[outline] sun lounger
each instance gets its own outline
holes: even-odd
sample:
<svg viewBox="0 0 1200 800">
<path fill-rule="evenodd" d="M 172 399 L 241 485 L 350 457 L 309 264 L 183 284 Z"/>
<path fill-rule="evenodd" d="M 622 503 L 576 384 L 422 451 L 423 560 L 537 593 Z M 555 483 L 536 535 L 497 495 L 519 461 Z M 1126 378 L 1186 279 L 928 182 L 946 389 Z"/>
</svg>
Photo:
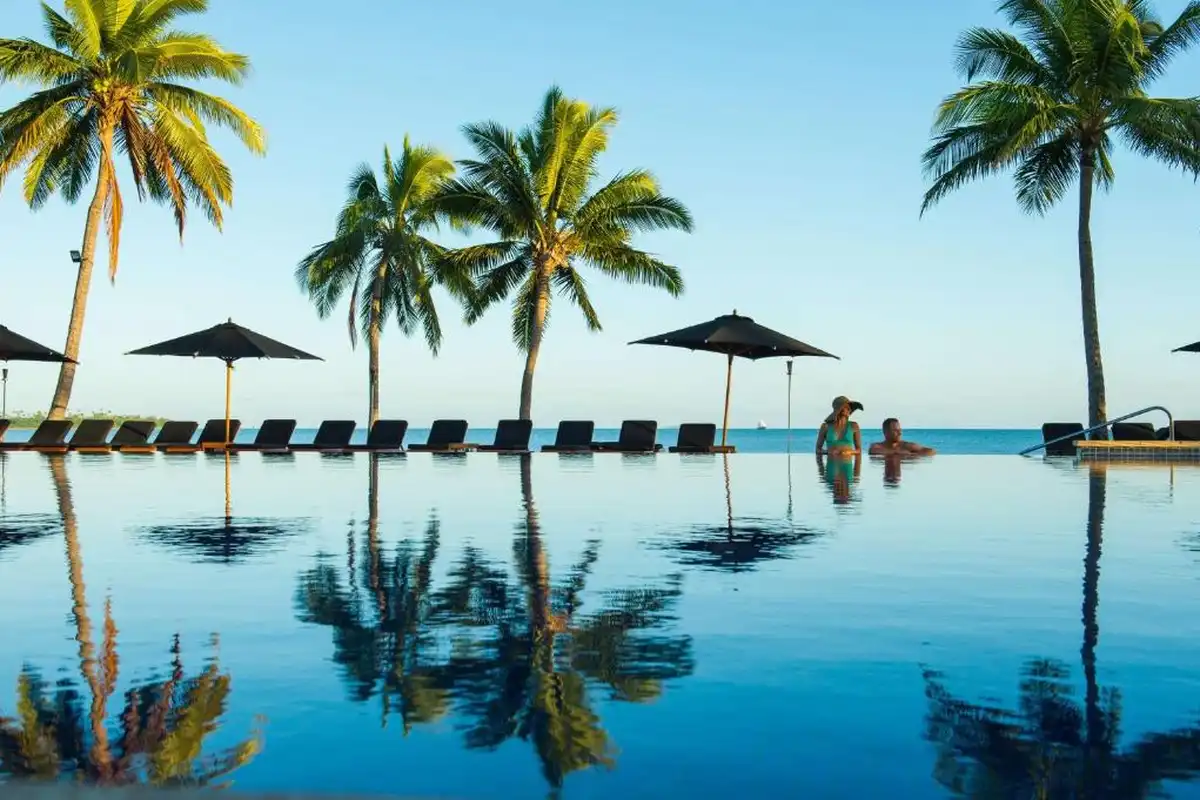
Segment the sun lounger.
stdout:
<svg viewBox="0 0 1200 800">
<path fill-rule="evenodd" d="M 1046 423 L 1042 425 L 1043 442 L 1049 442 L 1057 438 L 1071 434 L 1079 434 L 1078 438 L 1063 441 L 1045 448 L 1045 454 L 1051 456 L 1072 456 L 1076 455 L 1075 441 L 1085 438 L 1083 434 L 1084 426 L 1078 423 Z"/>
<path fill-rule="evenodd" d="M 56 445 L 30 445 L 27 449 L 47 453 L 65 453 L 69 450 L 77 450 L 91 448 L 107 448 L 107 438 L 114 424 L 112 419 L 87 419 L 82 421 L 72 434 L 69 440 Z"/>
<path fill-rule="evenodd" d="M 469 427 L 466 420 L 450 420 L 440 419 L 434 421 L 431 427 L 427 441 L 423 444 L 414 444 L 409 446 L 409 450 L 424 452 L 462 452 L 472 448 L 464 442 Z"/>
<path fill-rule="evenodd" d="M 127 420 L 118 429 L 111 440 L 105 441 L 95 444 L 77 444 L 76 442 L 85 423 L 81 423 L 80 428 L 72 438 L 70 449 L 76 452 L 85 454 L 92 453 L 108 453 L 118 449 L 122 446 L 146 446 L 150 436 L 155 428 L 155 422 L 147 420 Z"/>
<path fill-rule="evenodd" d="M 112 450 L 123 453 L 154 453 L 160 448 L 183 446 L 188 446 L 198 427 L 197 423 L 193 421 L 167 421 L 159 430 L 153 443 L 132 441 L 128 443 L 116 441 L 122 432 L 120 430 L 111 443 Z M 134 432 L 130 431 L 130 437 L 134 437 Z"/>
<path fill-rule="evenodd" d="M 526 454 L 530 452 L 529 445 L 532 429 L 532 420 L 507 419 L 499 421 L 493 443 L 489 445 L 481 445 L 475 446 L 479 451 L 506 454 Z"/>
<path fill-rule="evenodd" d="M 321 423 L 312 443 L 296 444 L 290 445 L 289 449 L 293 451 L 315 452 L 347 452 L 356 426 L 355 422 L 351 420 L 326 420 Z"/>
<path fill-rule="evenodd" d="M 408 422 L 404 420 L 391 420 L 377 419 L 370 429 L 365 444 L 349 445 L 347 449 L 353 452 L 372 452 L 377 453 L 400 452 L 404 449 L 403 444 L 408 428 Z"/>
<path fill-rule="evenodd" d="M 1200 421 L 1194 420 L 1176 420 L 1174 423 L 1175 440 L 1191 442 L 1200 441 Z M 1157 438 L 1161 440 L 1167 440 L 1169 433 L 1168 429 L 1165 427 L 1157 432 Z"/>
<path fill-rule="evenodd" d="M 222 418 L 208 420 L 195 443 L 176 445 L 163 445 L 156 442 L 158 451 L 170 454 L 183 454 L 209 450 L 224 450 L 226 443 L 226 420 Z M 228 426 L 228 439 L 231 443 L 240 429 L 241 424 L 240 420 L 230 419 Z"/>
<path fill-rule="evenodd" d="M 0 419 L 0 442 L 2 442 L 5 435 L 10 425 L 10 421 L 6 419 Z"/>
<path fill-rule="evenodd" d="M 269 419 L 264 421 L 259 428 L 253 443 L 232 445 L 230 450 L 239 451 L 251 451 L 268 453 L 273 452 L 286 452 L 297 424 L 296 420 L 286 419 Z"/>
<path fill-rule="evenodd" d="M 65 446 L 65 439 L 73 424 L 68 420 L 44 420 L 26 442 L 0 445 L 0 450 L 12 451 L 17 450 L 39 450 L 46 449 L 50 451 Z"/>
<path fill-rule="evenodd" d="M 595 442 L 592 446 L 595 451 L 600 452 L 651 453 L 661 450 L 661 446 L 656 441 L 658 422 L 645 420 L 627 420 L 622 422 L 618 442 Z"/>
<path fill-rule="evenodd" d="M 592 439 L 594 432 L 594 421 L 561 421 L 558 427 L 554 444 L 541 447 L 543 452 L 591 452 Z"/>
<path fill-rule="evenodd" d="M 685 454 L 702 453 L 732 453 L 737 451 L 733 445 L 715 445 L 716 425 L 711 423 L 683 423 L 679 428 L 676 446 L 670 447 L 668 452 Z"/>
<path fill-rule="evenodd" d="M 1151 441 L 1156 439 L 1156 431 L 1151 423 L 1141 422 L 1121 422 L 1112 424 L 1111 429 L 1113 441 Z"/>
</svg>

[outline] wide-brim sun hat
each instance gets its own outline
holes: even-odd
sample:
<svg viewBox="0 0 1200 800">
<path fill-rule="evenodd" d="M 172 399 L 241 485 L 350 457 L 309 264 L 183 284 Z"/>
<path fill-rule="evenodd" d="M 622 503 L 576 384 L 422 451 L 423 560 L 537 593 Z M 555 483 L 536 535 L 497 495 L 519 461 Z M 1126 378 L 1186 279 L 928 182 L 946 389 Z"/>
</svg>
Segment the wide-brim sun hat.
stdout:
<svg viewBox="0 0 1200 800">
<path fill-rule="evenodd" d="M 832 408 L 832 413 L 824 420 L 832 423 L 841 407 L 849 405 L 851 412 L 863 410 L 863 406 L 860 402 L 852 400 L 846 396 L 840 395 L 833 399 L 831 404 Z"/>
</svg>

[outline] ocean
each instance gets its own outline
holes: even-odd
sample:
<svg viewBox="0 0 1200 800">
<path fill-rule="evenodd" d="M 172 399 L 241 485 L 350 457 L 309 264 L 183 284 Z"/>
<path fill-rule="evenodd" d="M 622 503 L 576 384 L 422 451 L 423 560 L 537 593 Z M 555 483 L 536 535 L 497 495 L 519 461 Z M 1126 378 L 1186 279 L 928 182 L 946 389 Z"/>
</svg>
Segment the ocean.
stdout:
<svg viewBox="0 0 1200 800">
<path fill-rule="evenodd" d="M 961 455 L 992 455 L 1015 454 L 1025 448 L 1041 441 L 1041 431 L 1033 429 L 931 429 L 905 428 L 905 439 L 935 448 L 939 453 Z M 736 428 L 729 431 L 728 440 L 741 453 L 781 453 L 814 451 L 817 429 L 754 429 Z M 555 441 L 555 428 L 536 428 L 531 438 L 531 447 L 536 450 Z M 470 428 L 467 441 L 483 444 L 492 442 L 495 428 Z M 597 428 L 593 438 L 597 441 L 615 441 L 620 433 L 616 428 Z M 659 428 L 658 441 L 665 446 L 673 445 L 677 437 L 677 428 Z M 428 435 L 428 428 L 410 428 L 405 444 L 424 442 Z M 316 432 L 316 428 L 299 428 L 292 439 L 297 443 L 311 442 Z M 4 439 L 9 442 L 20 442 L 28 438 L 30 430 L 12 430 Z M 257 432 L 257 428 L 243 428 L 235 439 L 239 442 L 252 442 Z M 864 447 L 882 436 L 875 429 L 864 429 Z M 366 428 L 359 428 L 352 441 L 365 442 Z"/>
</svg>

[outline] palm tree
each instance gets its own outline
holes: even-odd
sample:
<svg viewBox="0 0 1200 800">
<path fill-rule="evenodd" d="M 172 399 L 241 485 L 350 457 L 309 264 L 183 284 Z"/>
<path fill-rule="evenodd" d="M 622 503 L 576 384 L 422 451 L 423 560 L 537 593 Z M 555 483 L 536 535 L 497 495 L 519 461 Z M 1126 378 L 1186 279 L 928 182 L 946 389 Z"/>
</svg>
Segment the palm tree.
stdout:
<svg viewBox="0 0 1200 800">
<path fill-rule="evenodd" d="M 459 162 L 465 176 L 449 182 L 436 201 L 440 211 L 449 219 L 487 228 L 500 240 L 453 250 L 447 260 L 477 277 L 477 293 L 468 307 L 467 322 L 474 323 L 492 304 L 513 295 L 512 336 L 525 357 L 519 414 L 522 419 L 530 419 L 534 373 L 555 291 L 580 309 L 590 330 L 601 331 L 601 323 L 587 293 L 580 266 L 587 265 L 605 275 L 631 283 L 660 287 L 676 297 L 684 290 L 680 270 L 631 245 L 634 233 L 662 229 L 692 230 L 692 216 L 680 201 L 662 195 L 652 173 L 639 169 L 619 174 L 599 188 L 593 188 L 597 160 L 607 147 L 609 133 L 619 118 L 613 108 L 594 108 L 566 97 L 558 88 L 550 88 L 536 122 L 518 134 L 493 121 L 465 126 L 464 132 L 478 158 Z"/>
<path fill-rule="evenodd" d="M 1108 189 L 1114 181 L 1113 152 L 1118 138 L 1136 153 L 1196 174 L 1200 172 L 1200 98 L 1151 98 L 1147 86 L 1165 72 L 1170 60 L 1200 40 L 1200 2 L 1191 1 L 1175 21 L 1164 27 L 1151 12 L 1147 0 L 1002 0 L 998 8 L 1017 32 L 973 27 L 958 42 L 957 66 L 969 84 L 941 102 L 934 126 L 934 140 L 922 159 L 932 184 L 924 196 L 922 214 L 951 192 L 972 181 L 1015 167 L 1016 200 L 1025 211 L 1043 215 L 1078 181 L 1078 251 L 1090 427 L 1108 421 L 1095 291 L 1095 271 L 1090 223 L 1094 188 Z"/>
<path fill-rule="evenodd" d="M 432 294 L 433 287 L 440 284 L 460 296 L 469 289 L 469 279 L 457 279 L 452 264 L 439 258 L 441 248 L 425 236 L 437 226 L 431 199 L 455 171 L 450 159 L 432 147 L 412 145 L 406 135 L 399 159 L 393 160 L 387 146 L 384 150 L 383 179 L 379 179 L 369 165 L 361 164 L 354 172 L 348 184 L 348 198 L 337 219 L 334 238 L 314 248 L 298 265 L 294 274 L 302 290 L 310 296 L 321 318 L 328 318 L 344 294 L 349 293 L 348 329 L 352 347 L 356 344 L 360 327 L 368 342 L 370 407 L 368 424 L 373 424 L 379 413 L 379 339 L 384 325 L 393 315 L 405 335 L 411 335 L 419 323 L 431 351 L 436 355 L 442 342 L 442 332 Z"/>
<path fill-rule="evenodd" d="M 97 239 L 102 223 L 107 227 L 109 280 L 116 280 L 123 207 L 116 166 L 118 153 L 127 157 L 137 194 L 171 206 L 182 242 L 188 204 L 198 207 L 219 230 L 224 207 L 232 203 L 233 182 L 230 170 L 211 145 L 204 124 L 215 124 L 230 129 L 254 154 L 265 154 L 265 135 L 257 123 L 228 101 L 179 82 L 212 79 L 238 85 L 249 71 L 247 57 L 227 51 L 207 35 L 177 31 L 170 26 L 181 16 L 205 12 L 208 0 L 67 0 L 62 15 L 43 2 L 42 12 L 52 47 L 30 39 L 0 39 L 0 82 L 24 82 L 40 87 L 31 96 L 0 113 L 0 187 L 9 175 L 25 166 L 23 195 L 31 207 L 37 209 L 56 193 L 75 203 L 95 177 L 96 181 L 84 231 L 79 269 L 64 352 L 71 360 L 78 357 Z M 48 418 L 63 419 L 70 397 L 76 365 L 70 360 L 62 365 Z"/>
</svg>

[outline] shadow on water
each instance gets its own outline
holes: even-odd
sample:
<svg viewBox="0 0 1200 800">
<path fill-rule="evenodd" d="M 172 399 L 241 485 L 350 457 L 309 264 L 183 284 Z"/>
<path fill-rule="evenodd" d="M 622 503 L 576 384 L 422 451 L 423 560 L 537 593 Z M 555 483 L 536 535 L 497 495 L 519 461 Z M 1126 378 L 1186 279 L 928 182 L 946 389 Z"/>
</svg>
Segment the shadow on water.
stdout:
<svg viewBox="0 0 1200 800">
<path fill-rule="evenodd" d="M 735 517 L 733 510 L 729 455 L 722 455 L 726 504 L 726 519 L 720 523 L 695 525 L 677 534 L 666 533 L 667 541 L 657 540 L 649 544 L 650 548 L 668 551 L 676 562 L 684 566 L 735 572 L 753 571 L 762 562 L 794 557 L 796 548 L 825 536 L 827 532 L 795 524 L 792 519 L 790 456 L 788 467 L 789 490 L 785 518 L 779 519 L 748 517 Z"/>
<path fill-rule="evenodd" d="M 201 517 L 163 524 L 136 528 L 135 535 L 176 552 L 197 563 L 235 564 L 281 550 L 289 538 L 311 530 L 311 521 L 305 518 L 285 518 L 235 517 L 232 512 L 231 469 L 231 457 L 227 452 L 224 456 L 225 496 L 224 516 L 218 517 Z"/>
<path fill-rule="evenodd" d="M 955 796 L 979 798 L 1043 798 L 1047 800 L 1111 800 L 1160 796 L 1163 781 L 1189 781 L 1200 771 L 1200 725 L 1192 724 L 1164 733 L 1149 733 L 1121 749 L 1122 706 L 1119 689 L 1099 687 L 1096 675 L 1096 649 L 1099 639 L 1099 585 L 1107 480 L 1103 464 L 1090 468 L 1083 589 L 1081 662 L 1085 687 L 1082 703 L 1076 699 L 1069 665 L 1052 659 L 1033 659 L 1025 665 L 1019 683 L 1019 709 L 1012 710 L 964 701 L 952 696 L 939 672 L 925 670 L 926 695 L 929 702 L 926 738 L 938 748 L 933 778 Z"/>
<path fill-rule="evenodd" d="M 231 689 L 231 676 L 219 669 L 216 635 L 212 641 L 213 652 L 204 670 L 190 677 L 185 673 L 178 634 L 172 640 L 169 676 L 130 688 L 124 695 L 124 705 L 115 721 L 108 718 L 119 675 L 118 629 L 113 618 L 111 597 L 105 601 L 99 649 L 87 603 L 82 552 L 64 457 L 50 455 L 48 462 L 56 493 L 72 600 L 71 616 L 78 645 L 79 679 L 62 679 L 51 686 L 36 667 L 26 664 L 17 682 L 16 716 L 0 715 L 0 777 L 40 781 L 72 780 L 93 785 L 213 786 L 255 757 L 261 748 L 261 731 L 254 731 L 247 739 L 213 753 L 204 754 L 205 739 L 218 729 Z"/>
<path fill-rule="evenodd" d="M 587 542 L 579 559 L 558 582 L 553 580 L 533 495 L 532 460 L 520 456 L 521 518 L 513 537 L 513 571 L 490 561 L 480 550 L 466 545 L 451 567 L 445 586 L 431 586 L 433 567 L 442 550 L 440 522 L 433 514 L 420 541 L 402 540 L 389 555 L 378 538 L 378 465 L 372 459 L 365 541 L 359 553 L 353 528 L 348 537 L 344 571 L 330 555 L 319 555 L 315 566 L 301 575 L 296 595 L 297 616 L 303 621 L 333 627 L 334 656 L 353 699 L 364 702 L 379 696 L 381 725 L 393 714 L 401 718 L 405 736 L 417 725 L 453 715 L 468 748 L 492 750 L 514 738 L 531 744 L 553 793 L 571 772 L 615 763 L 615 749 L 594 706 L 589 688 L 603 688 L 611 701 L 646 702 L 661 695 L 664 682 L 690 675 L 694 669 L 691 638 L 668 630 L 675 621 L 674 607 L 681 595 L 681 576 L 670 576 L 657 585 L 605 592 L 596 611 L 583 611 L 586 582 L 599 556 L 600 542 Z"/>
</svg>

